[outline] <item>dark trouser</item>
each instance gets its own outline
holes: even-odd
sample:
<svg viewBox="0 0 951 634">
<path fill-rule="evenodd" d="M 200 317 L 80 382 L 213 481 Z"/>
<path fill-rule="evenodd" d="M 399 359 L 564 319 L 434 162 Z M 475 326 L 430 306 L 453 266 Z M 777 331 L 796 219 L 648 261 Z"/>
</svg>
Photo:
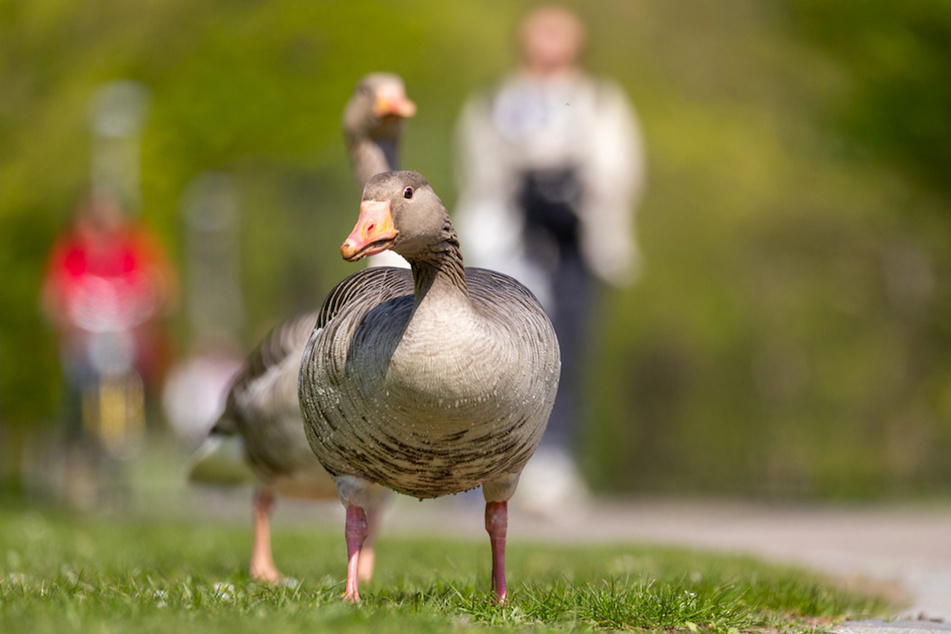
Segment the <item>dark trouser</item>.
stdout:
<svg viewBox="0 0 951 634">
<path fill-rule="evenodd" d="M 548 269 L 551 295 L 548 309 L 561 349 L 562 370 L 558 393 L 541 447 L 573 454 L 579 439 L 583 415 L 582 394 L 589 328 L 595 291 L 595 281 L 585 267 L 580 254 L 581 227 L 578 214 L 583 196 L 577 168 L 569 165 L 558 169 L 530 170 L 524 173 L 518 200 L 525 222 L 524 228 L 529 257 L 544 269 Z M 551 262 L 553 252 L 558 254 L 553 267 Z"/>
<path fill-rule="evenodd" d="M 589 340 L 596 293 L 596 281 L 584 266 L 579 253 L 574 249 L 562 254 L 558 264 L 551 276 L 551 303 L 549 313 L 558 338 L 561 351 L 562 369 L 558 392 L 546 432 L 541 443 L 542 448 L 563 451 L 572 456 L 580 439 L 583 416 L 583 387 Z"/>
</svg>

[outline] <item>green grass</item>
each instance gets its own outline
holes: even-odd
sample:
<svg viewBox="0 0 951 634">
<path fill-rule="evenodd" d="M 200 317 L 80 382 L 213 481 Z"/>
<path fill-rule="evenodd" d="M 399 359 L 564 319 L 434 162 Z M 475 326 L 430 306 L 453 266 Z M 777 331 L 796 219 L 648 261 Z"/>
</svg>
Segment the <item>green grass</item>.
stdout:
<svg viewBox="0 0 951 634">
<path fill-rule="evenodd" d="M 251 581 L 246 572 L 250 535 L 249 526 L 185 521 L 76 517 L 30 510 L 0 511 L 0 632 L 209 632 L 352 632 L 356 633 L 472 631 L 539 632 L 644 630 L 736 632 L 741 631 L 812 631 L 841 619 L 886 614 L 890 607 L 883 598 L 852 593 L 810 573 L 748 559 L 637 545 L 562 546 L 514 542 L 509 547 L 508 571 L 511 600 L 506 606 L 494 606 L 489 596 L 488 545 L 481 542 L 385 537 L 379 542 L 376 579 L 360 590 L 364 600 L 358 607 L 341 602 L 344 562 L 342 531 L 326 527 L 275 527 L 274 548 L 276 562 L 296 582 L 275 587 Z"/>
</svg>

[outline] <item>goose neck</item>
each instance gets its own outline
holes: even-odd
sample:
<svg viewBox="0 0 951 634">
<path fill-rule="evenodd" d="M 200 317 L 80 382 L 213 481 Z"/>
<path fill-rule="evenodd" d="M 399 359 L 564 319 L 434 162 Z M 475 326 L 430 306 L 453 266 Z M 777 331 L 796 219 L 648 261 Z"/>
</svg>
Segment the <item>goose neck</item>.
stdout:
<svg viewBox="0 0 951 634">
<path fill-rule="evenodd" d="M 431 257 L 416 259 L 411 262 L 411 266 L 414 279 L 415 297 L 414 308 L 419 308 L 424 302 L 433 297 L 452 296 L 468 300 L 468 292 L 465 279 L 465 267 L 455 234 L 453 232 L 450 237 L 437 245 L 432 250 Z"/>
<path fill-rule="evenodd" d="M 379 173 L 398 169 L 398 160 L 397 143 L 395 139 L 383 138 L 375 138 L 359 135 L 350 136 L 350 151 L 353 168 L 361 188 L 365 186 L 368 180 Z"/>
</svg>

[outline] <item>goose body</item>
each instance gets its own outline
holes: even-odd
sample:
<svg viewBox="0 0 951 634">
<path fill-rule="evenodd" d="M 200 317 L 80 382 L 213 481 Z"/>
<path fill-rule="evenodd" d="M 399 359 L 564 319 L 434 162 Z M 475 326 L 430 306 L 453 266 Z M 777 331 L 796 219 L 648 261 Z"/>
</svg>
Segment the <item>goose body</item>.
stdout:
<svg viewBox="0 0 951 634">
<path fill-rule="evenodd" d="M 192 481 L 228 484 L 245 479 L 255 482 L 254 507 L 255 534 L 250 567 L 253 578 L 275 582 L 281 576 L 273 562 L 270 545 L 270 518 L 275 496 L 315 499 L 332 499 L 336 494 L 335 484 L 309 447 L 301 415 L 298 396 L 298 378 L 301 356 L 319 313 L 315 311 L 293 318 L 277 326 L 247 358 L 231 385 L 223 414 L 200 449 L 190 475 Z M 407 99 L 402 81 L 398 76 L 386 73 L 374 73 L 361 78 L 344 111 L 343 124 L 353 170 L 361 187 L 372 174 L 390 169 L 397 161 L 397 147 L 404 120 L 415 113 L 415 105 Z M 368 579 L 372 573 L 372 549 L 369 543 L 361 576 Z M 371 492 L 371 513 L 385 498 L 385 490 L 379 487 Z"/>
<path fill-rule="evenodd" d="M 296 401 L 296 375 L 299 369 L 299 355 L 317 318 L 317 313 L 308 313 L 277 326 L 248 357 L 232 384 L 228 394 L 224 411 L 212 431 L 212 437 L 229 437 L 240 442 L 243 449 L 242 459 L 259 483 L 274 493 L 289 497 L 316 499 L 332 497 L 335 489 L 309 448 Z M 193 479 L 201 479 L 200 461 L 192 475 Z"/>
<path fill-rule="evenodd" d="M 349 276 L 329 294 L 301 361 L 300 400 L 309 441 L 319 460 L 335 478 L 340 499 L 347 508 L 349 564 L 347 598 L 359 601 L 356 578 L 367 490 L 374 483 L 421 499 L 464 491 L 482 485 L 487 504 L 486 523 L 493 545 L 493 584 L 500 600 L 505 599 L 504 546 L 507 501 L 515 491 L 519 474 L 539 444 L 555 397 L 560 371 L 559 347 L 552 326 L 536 298 L 515 279 L 489 270 L 464 267 L 459 244 L 444 207 L 425 179 L 415 172 L 392 172 L 375 176 L 365 187 L 360 220 L 340 251 L 348 261 L 391 248 L 409 261 L 412 272 L 393 268 L 371 269 Z"/>
<path fill-rule="evenodd" d="M 419 499 L 461 492 L 520 472 L 539 443 L 551 405 L 559 369 L 556 342 L 543 312 L 515 279 L 489 270 L 469 268 L 465 272 L 465 293 L 427 298 L 416 307 L 412 276 L 405 269 L 370 269 L 351 276 L 345 283 L 373 290 L 356 296 L 313 332 L 302 361 L 301 388 L 311 445 L 331 475 L 356 475 Z M 506 297 L 509 306 L 500 307 L 499 298 Z"/>
</svg>

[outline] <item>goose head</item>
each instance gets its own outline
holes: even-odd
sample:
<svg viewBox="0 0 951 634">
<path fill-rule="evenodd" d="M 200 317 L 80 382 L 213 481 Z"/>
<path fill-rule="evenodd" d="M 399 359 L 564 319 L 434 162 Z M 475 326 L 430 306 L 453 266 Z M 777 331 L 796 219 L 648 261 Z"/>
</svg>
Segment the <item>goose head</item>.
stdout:
<svg viewBox="0 0 951 634">
<path fill-rule="evenodd" d="M 344 259 L 350 262 L 391 249 L 410 261 L 424 259 L 433 252 L 434 246 L 452 235 L 448 215 L 441 201 L 425 178 L 416 172 L 408 171 L 394 171 L 379 174 L 370 179 L 365 188 L 358 221 L 353 230 L 341 247 L 341 253 Z"/>
<path fill-rule="evenodd" d="M 361 78 L 345 108 L 343 118 L 344 129 L 351 138 L 362 136 L 377 139 L 395 139 L 399 135 L 405 119 L 413 116 L 416 111 L 416 104 L 407 98 L 403 81 L 399 76 L 391 73 L 372 73 Z"/>
</svg>

